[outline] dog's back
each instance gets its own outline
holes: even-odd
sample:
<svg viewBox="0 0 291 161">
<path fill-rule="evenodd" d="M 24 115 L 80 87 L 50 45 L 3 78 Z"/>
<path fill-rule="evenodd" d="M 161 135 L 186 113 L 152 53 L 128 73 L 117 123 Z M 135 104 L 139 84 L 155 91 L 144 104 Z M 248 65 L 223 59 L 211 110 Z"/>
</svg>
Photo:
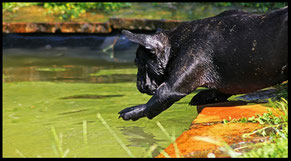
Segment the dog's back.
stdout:
<svg viewBox="0 0 291 161">
<path fill-rule="evenodd" d="M 209 74 L 218 76 L 209 80 L 215 81 L 215 88 L 219 89 L 221 92 L 233 94 L 246 93 L 252 92 L 281 82 L 288 79 L 287 69 L 288 65 L 288 7 L 286 7 L 264 14 L 256 14 L 234 10 L 226 11 L 214 17 L 194 21 L 183 24 L 170 33 L 173 51 L 178 52 L 175 56 L 187 57 L 187 54 L 196 54 L 192 59 L 198 59 L 202 57 L 212 64 L 212 70 Z M 195 52 L 181 52 L 182 48 L 187 48 Z M 203 50 L 205 52 L 198 52 Z"/>
</svg>

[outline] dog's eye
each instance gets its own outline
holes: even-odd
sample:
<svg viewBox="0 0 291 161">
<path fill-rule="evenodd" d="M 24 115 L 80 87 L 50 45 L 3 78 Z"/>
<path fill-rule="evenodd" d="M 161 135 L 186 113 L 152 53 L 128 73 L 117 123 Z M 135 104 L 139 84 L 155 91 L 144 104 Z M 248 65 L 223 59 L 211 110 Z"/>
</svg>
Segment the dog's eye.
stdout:
<svg viewBox="0 0 291 161">
<path fill-rule="evenodd" d="M 150 50 L 150 53 L 155 54 L 155 51 L 154 50 Z"/>
</svg>

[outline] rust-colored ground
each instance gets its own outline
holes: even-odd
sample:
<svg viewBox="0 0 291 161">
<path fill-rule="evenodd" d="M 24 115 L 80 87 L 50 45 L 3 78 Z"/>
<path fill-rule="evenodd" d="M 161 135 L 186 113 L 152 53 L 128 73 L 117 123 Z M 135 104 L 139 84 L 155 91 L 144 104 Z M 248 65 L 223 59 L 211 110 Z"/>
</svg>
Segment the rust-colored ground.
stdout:
<svg viewBox="0 0 291 161">
<path fill-rule="evenodd" d="M 176 139 L 180 157 L 200 157 L 205 158 L 209 153 L 213 153 L 217 157 L 230 157 L 227 153 L 218 150 L 219 145 L 195 139 L 195 138 L 200 137 L 206 137 L 212 139 L 221 143 L 226 143 L 229 145 L 236 144 L 242 142 L 254 142 L 254 140 L 258 140 L 258 137 L 242 138 L 242 134 L 253 132 L 254 130 L 262 128 L 263 126 L 257 123 L 231 123 L 223 124 L 222 122 L 224 119 L 229 120 L 229 118 L 234 119 L 238 119 L 244 117 L 248 118 L 254 116 L 261 115 L 268 112 L 269 108 L 277 116 L 279 112 L 267 107 L 263 106 L 259 104 L 254 105 L 235 106 L 211 107 L 200 107 L 200 112 L 196 119 L 192 123 L 190 129 L 186 131 L 180 136 Z M 177 157 L 175 151 L 173 144 L 170 144 L 164 151 L 171 157 Z M 158 154 L 157 158 L 161 158 L 166 157 L 162 154 Z"/>
<path fill-rule="evenodd" d="M 215 107 L 197 107 L 201 109 L 202 108 L 202 110 L 197 117 L 192 123 L 212 122 L 223 121 L 224 119 L 229 120 L 233 119 L 237 119 L 245 117 L 247 118 L 250 117 L 263 114 L 268 112 L 268 109 L 272 111 L 274 113 L 272 114 L 278 115 L 279 113 L 275 109 L 266 107 L 259 104 L 255 104 L 255 105 L 232 106 Z"/>
</svg>

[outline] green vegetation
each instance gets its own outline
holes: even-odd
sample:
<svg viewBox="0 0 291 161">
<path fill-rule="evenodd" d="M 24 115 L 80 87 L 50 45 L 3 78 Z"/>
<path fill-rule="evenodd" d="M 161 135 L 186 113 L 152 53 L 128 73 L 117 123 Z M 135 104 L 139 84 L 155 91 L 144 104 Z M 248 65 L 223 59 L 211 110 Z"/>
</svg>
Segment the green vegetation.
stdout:
<svg viewBox="0 0 291 161">
<path fill-rule="evenodd" d="M 271 107 L 283 113 L 279 116 L 274 115 L 271 111 L 262 115 L 257 115 L 257 117 L 243 118 L 236 120 L 237 119 L 227 120 L 222 121 L 225 123 L 237 122 L 246 123 L 252 122 L 250 123 L 258 123 L 265 126 L 264 127 L 253 132 L 244 134 L 243 137 L 248 137 L 255 134 L 267 137 L 272 138 L 271 140 L 261 143 L 253 144 L 250 151 L 238 156 L 239 157 L 254 158 L 252 157 L 261 158 L 275 158 L 288 157 L 288 101 L 282 97 L 281 100 L 275 102 L 268 100 Z"/>
<path fill-rule="evenodd" d="M 2 4 L 2 12 L 7 12 L 5 11 L 12 12 L 16 12 L 19 8 L 28 6 L 37 5 L 40 3 L 27 3 L 11 2 L 5 2 L 3 3 Z"/>
<path fill-rule="evenodd" d="M 269 141 L 262 143 L 255 144 L 252 150 L 248 152 L 243 154 L 242 157 L 251 158 L 255 157 L 258 158 L 283 158 L 281 157 L 287 158 L 288 156 L 288 101 L 283 98 L 279 101 L 270 103 L 274 105 L 273 107 L 278 109 L 281 111 L 283 111 L 283 115 L 277 116 L 276 116 L 270 112 L 267 113 L 262 116 L 261 116 L 256 119 L 252 118 L 246 120 L 249 121 L 253 122 L 255 121 L 260 123 L 266 125 L 265 127 L 254 132 L 252 134 L 256 133 L 264 136 L 268 136 L 273 139 Z M 246 138 L 250 134 L 245 134 Z"/>
<path fill-rule="evenodd" d="M 43 7 L 47 9 L 49 14 L 55 14 L 59 15 L 59 18 L 67 20 L 71 18 L 75 18 L 79 17 L 81 13 L 85 13 L 91 10 L 100 10 L 106 12 L 115 11 L 123 7 L 127 7 L 130 6 L 130 3 L 123 3 L 105 2 L 101 2 L 97 3 L 89 2 L 83 3 L 85 2 L 55 2 L 53 3 L 43 3 Z"/>
<path fill-rule="evenodd" d="M 108 2 L 100 2 L 96 3 L 92 2 L 40 2 L 28 3 L 7 2 L 3 3 L 3 11 L 15 12 L 21 7 L 31 6 L 35 5 L 40 6 L 48 10 L 48 14 L 54 14 L 58 16 L 60 20 L 67 20 L 76 18 L 80 16 L 80 14 L 85 13 L 91 10 L 98 10 L 106 12 L 115 11 L 120 9 L 121 8 L 128 7 L 132 4 L 128 3 L 124 3 Z"/>
<path fill-rule="evenodd" d="M 256 145 L 255 146 L 253 150 L 247 153 L 243 154 L 243 157 L 248 158 L 288 158 L 288 139 L 284 138 L 276 137 L 271 143 L 269 142 L 260 143 Z"/>
<path fill-rule="evenodd" d="M 71 21 L 76 19 L 82 15 L 88 13 L 92 13 L 91 17 L 97 13 L 97 12 L 107 16 L 110 15 L 119 16 L 123 15 L 127 17 L 137 16 L 141 18 L 146 18 L 150 17 L 162 19 L 167 19 L 171 18 L 184 20 L 186 18 L 190 20 L 192 19 L 203 18 L 203 14 L 206 17 L 212 16 L 227 9 L 253 9 L 258 12 L 267 12 L 267 11 L 283 7 L 289 4 L 286 2 L 221 2 L 207 3 L 203 2 L 191 3 L 176 3 L 174 2 L 169 5 L 168 3 L 161 3 L 157 2 L 149 3 L 142 3 L 146 6 L 147 12 L 145 16 L 144 12 L 140 12 L 140 10 L 144 10 L 146 8 L 141 8 L 137 3 L 111 2 L 21 2 L 23 3 L 15 2 L 3 2 L 3 12 L 15 12 L 19 9 L 23 7 L 32 6 L 36 6 L 44 8 L 47 15 L 55 17 L 62 21 Z M 102 19 L 102 16 L 98 18 L 98 19 Z M 171 8 L 170 5 L 176 9 Z M 130 10 L 123 10 L 127 8 Z M 87 18 L 82 17 L 83 20 Z M 12 17 L 11 15 L 7 17 Z M 197 12 L 194 14 L 192 13 Z"/>
<path fill-rule="evenodd" d="M 275 94 L 277 94 L 277 98 L 281 98 L 282 97 L 287 100 L 288 100 L 288 81 L 287 81 L 283 83 L 275 86 L 274 87 L 278 89 L 278 92 Z"/>
</svg>

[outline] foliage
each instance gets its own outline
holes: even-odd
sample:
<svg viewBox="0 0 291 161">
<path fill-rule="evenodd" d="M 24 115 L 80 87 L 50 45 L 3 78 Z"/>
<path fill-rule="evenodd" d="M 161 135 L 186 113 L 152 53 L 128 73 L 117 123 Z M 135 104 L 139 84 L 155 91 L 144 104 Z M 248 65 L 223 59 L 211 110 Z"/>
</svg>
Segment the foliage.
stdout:
<svg viewBox="0 0 291 161">
<path fill-rule="evenodd" d="M 19 8 L 29 6 L 37 5 L 45 8 L 48 10 L 48 14 L 53 14 L 57 15 L 60 19 L 64 20 L 68 20 L 76 18 L 85 13 L 94 10 L 98 10 L 106 13 L 107 12 L 116 11 L 122 8 L 126 7 L 130 7 L 133 3 L 115 2 L 21 2 L 23 3 L 15 2 L 4 2 L 3 5 L 3 12 L 7 11 L 10 12 L 16 12 Z M 289 4 L 286 2 L 217 2 L 209 4 L 218 7 L 228 7 L 235 6 L 239 8 L 254 8 L 260 12 L 267 12 L 267 11 L 283 7 Z M 149 4 L 153 6 L 158 6 L 162 3 L 154 2 Z M 202 3 L 201 2 L 202 6 L 206 3 Z"/>
<path fill-rule="evenodd" d="M 6 11 L 15 12 L 18 8 L 28 6 L 36 5 L 41 6 L 47 9 L 48 9 L 48 14 L 54 14 L 58 15 L 60 19 L 67 20 L 79 17 L 82 13 L 85 13 L 91 10 L 97 10 L 107 12 L 112 11 L 116 11 L 121 8 L 130 6 L 132 4 L 128 3 L 107 2 L 55 2 L 47 2 L 27 3 L 18 3 L 14 2 L 12 3 L 3 3 L 3 11 Z"/>
<path fill-rule="evenodd" d="M 250 158 L 287 158 L 288 156 L 288 139 L 282 138 L 277 138 L 272 142 L 266 142 L 256 145 L 257 148 L 249 152 L 244 154 L 243 157 Z"/>
<path fill-rule="evenodd" d="M 277 109 L 283 112 L 283 114 L 279 116 L 275 116 L 271 111 L 262 115 L 257 115 L 257 117 L 243 118 L 236 120 L 237 119 L 227 120 L 223 120 L 223 123 L 236 122 L 246 123 L 248 122 L 259 123 L 266 126 L 263 128 L 259 129 L 253 132 L 243 134 L 243 137 L 248 137 L 255 134 L 265 136 L 272 138 L 271 141 L 267 141 L 262 143 L 259 143 L 252 145 L 252 150 L 248 152 L 244 153 L 238 157 L 252 158 L 256 157 L 257 158 L 271 158 L 288 157 L 288 101 L 282 97 L 281 100 L 274 102 L 271 100 L 269 100 L 269 104 L 275 109 Z"/>
<path fill-rule="evenodd" d="M 288 100 L 288 79 L 287 81 L 281 84 L 274 86 L 274 87 L 278 89 L 277 93 L 276 93 L 279 98 L 281 97 L 287 100 Z"/>
<path fill-rule="evenodd" d="M 5 11 L 12 12 L 16 12 L 19 8 L 29 6 L 36 5 L 40 4 L 36 2 L 32 3 L 23 3 L 11 2 L 7 3 L 9 2 L 5 2 L 3 3 L 2 4 L 2 11 L 5 12 Z"/>
<path fill-rule="evenodd" d="M 261 129 L 259 129 L 251 133 L 247 133 L 243 135 L 243 137 L 247 137 L 251 135 L 256 134 L 264 136 L 268 136 L 273 139 L 269 141 L 262 143 L 254 144 L 252 150 L 243 154 L 242 157 L 253 158 L 253 157 L 260 158 L 269 158 L 288 157 L 288 101 L 282 97 L 281 101 L 274 102 L 270 100 L 270 104 L 276 109 L 278 109 L 284 113 L 283 115 L 277 116 L 276 116 L 270 111 L 256 118 L 255 117 L 247 118 L 243 118 L 237 121 L 240 122 L 257 122 L 261 124 L 265 125 L 265 127 Z"/>
<path fill-rule="evenodd" d="M 48 9 L 48 13 L 51 13 L 58 14 L 60 19 L 62 19 L 66 20 L 72 18 L 76 18 L 80 16 L 80 14 L 85 13 L 90 10 L 94 10 L 93 9 L 102 11 L 107 12 L 111 11 L 115 11 L 123 7 L 126 7 L 131 5 L 128 3 L 123 3 L 103 2 L 96 3 L 90 2 L 83 3 L 79 2 L 55 2 L 53 3 L 43 3 L 43 7 Z"/>
</svg>

